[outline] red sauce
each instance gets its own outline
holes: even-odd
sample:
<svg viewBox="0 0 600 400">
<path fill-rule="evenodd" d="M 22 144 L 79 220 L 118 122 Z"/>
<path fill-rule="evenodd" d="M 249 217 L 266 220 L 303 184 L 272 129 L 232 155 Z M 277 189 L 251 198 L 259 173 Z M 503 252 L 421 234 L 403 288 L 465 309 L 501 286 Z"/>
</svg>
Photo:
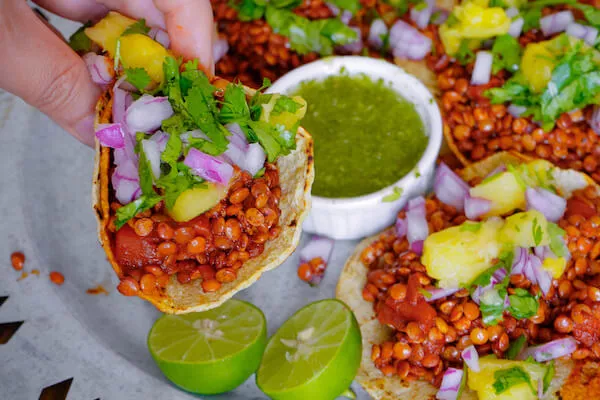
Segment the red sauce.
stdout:
<svg viewBox="0 0 600 400">
<path fill-rule="evenodd" d="M 157 235 L 156 230 L 153 230 L 151 234 L 145 237 L 139 237 L 129 225 L 125 225 L 116 232 L 114 252 L 117 263 L 126 269 L 142 268 L 147 265 L 160 264 L 161 260 L 157 253 L 157 249 L 160 239 Z"/>
<path fill-rule="evenodd" d="M 585 345 L 585 346 L 590 347 L 600 339 L 600 320 L 593 317 L 585 318 L 583 322 L 574 326 L 573 337 Z"/>
<path fill-rule="evenodd" d="M 567 206 L 564 218 L 566 218 L 572 215 L 580 215 L 586 218 L 590 218 L 598 214 L 597 213 L 595 206 L 588 201 L 588 200 L 574 194 L 567 202 Z"/>
<path fill-rule="evenodd" d="M 384 303 L 380 303 L 377 313 L 377 317 L 382 324 L 391 325 L 399 330 L 407 323 L 413 321 L 418 323 L 424 329 L 430 329 L 433 325 L 437 314 L 435 310 L 426 300 L 422 293 L 419 292 L 420 285 L 418 276 L 414 274 L 409 277 L 407 284 L 407 293 L 405 299 L 401 301 L 395 300 L 389 295 Z"/>
</svg>

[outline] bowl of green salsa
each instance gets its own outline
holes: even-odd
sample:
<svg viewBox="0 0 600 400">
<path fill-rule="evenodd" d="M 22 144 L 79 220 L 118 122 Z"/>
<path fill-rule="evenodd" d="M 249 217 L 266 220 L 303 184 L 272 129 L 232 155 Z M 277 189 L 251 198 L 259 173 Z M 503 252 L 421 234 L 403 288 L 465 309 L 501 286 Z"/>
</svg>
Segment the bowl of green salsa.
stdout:
<svg viewBox="0 0 600 400">
<path fill-rule="evenodd" d="M 348 56 L 326 58 L 300 67 L 283 76 L 270 87 L 268 92 L 300 96 L 308 103 L 306 114 L 301 123 L 314 139 L 315 179 L 312 190 L 312 209 L 304 224 L 305 231 L 339 239 L 356 239 L 376 233 L 394 222 L 398 210 L 402 208 L 408 199 L 426 191 L 432 180 L 435 163 L 442 141 L 442 124 L 441 115 L 433 96 L 419 80 L 395 65 L 385 61 L 366 57 Z"/>
</svg>

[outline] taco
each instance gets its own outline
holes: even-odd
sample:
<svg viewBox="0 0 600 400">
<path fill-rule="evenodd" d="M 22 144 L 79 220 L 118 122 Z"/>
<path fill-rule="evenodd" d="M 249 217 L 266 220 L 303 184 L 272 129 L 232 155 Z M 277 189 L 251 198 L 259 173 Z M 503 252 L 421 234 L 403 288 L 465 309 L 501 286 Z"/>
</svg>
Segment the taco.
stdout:
<svg viewBox="0 0 600 400">
<path fill-rule="evenodd" d="M 363 343 L 362 363 L 356 379 L 374 399 L 521 399 L 554 398 L 571 399 L 596 398 L 600 397 L 600 263 L 600 193 L 597 186 L 587 175 L 571 170 L 563 170 L 544 160 L 530 160 L 514 153 L 500 153 L 462 170 L 458 175 L 442 164 L 437 170 L 433 195 L 414 199 L 400 212 L 395 226 L 360 243 L 342 271 L 335 296 L 348 304 L 355 314 L 361 328 Z"/>
<path fill-rule="evenodd" d="M 117 289 L 124 295 L 138 295 L 166 313 L 187 313 L 216 307 L 257 280 L 263 273 L 278 266 L 293 252 L 299 241 L 302 223 L 310 206 L 310 192 L 313 180 L 313 144 L 310 135 L 298 125 L 307 105 L 301 98 L 266 94 L 204 74 L 196 61 L 181 62 L 157 39 L 165 35 L 148 29 L 142 21 L 134 21 L 116 13 L 111 14 L 83 32 L 102 48 L 102 53 L 85 55 L 92 73 L 107 89 L 97 104 L 96 137 L 96 166 L 93 184 L 93 200 L 98 223 L 99 239 L 114 270 L 121 281 Z"/>
</svg>

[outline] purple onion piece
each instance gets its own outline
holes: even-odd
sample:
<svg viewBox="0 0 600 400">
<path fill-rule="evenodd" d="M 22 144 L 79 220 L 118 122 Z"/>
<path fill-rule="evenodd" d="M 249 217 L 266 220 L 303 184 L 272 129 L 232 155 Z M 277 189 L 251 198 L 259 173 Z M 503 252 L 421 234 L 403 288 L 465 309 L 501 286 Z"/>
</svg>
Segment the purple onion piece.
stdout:
<svg viewBox="0 0 600 400">
<path fill-rule="evenodd" d="M 479 357 L 477 352 L 474 346 L 470 345 L 462 351 L 461 355 L 463 359 L 469 368 L 470 369 L 475 372 L 480 372 Z"/>
<path fill-rule="evenodd" d="M 529 347 L 518 356 L 518 359 L 525 360 L 531 356 L 538 362 L 545 362 L 571 354 L 577 349 L 577 341 L 571 337 L 568 337 L 559 339 L 537 346 Z"/>
<path fill-rule="evenodd" d="M 385 23 L 382 19 L 375 19 L 371 24 L 368 37 L 368 44 L 373 47 L 377 49 L 382 49 L 384 44 L 383 41 L 383 37 L 389 33 L 388 29 Z"/>
<path fill-rule="evenodd" d="M 471 85 L 484 85 L 490 82 L 491 76 L 493 60 L 493 56 L 491 52 L 485 51 L 479 51 L 476 56 L 476 59 L 471 79 Z"/>
<path fill-rule="evenodd" d="M 121 124 L 119 123 L 112 123 L 110 124 L 99 124 L 95 133 L 95 134 L 99 141 L 102 146 L 109 147 L 115 149 L 124 148 L 125 144 L 124 135 Z"/>
<path fill-rule="evenodd" d="M 574 22 L 574 17 L 571 11 L 562 11 L 552 14 L 548 15 L 540 19 L 540 27 L 544 35 L 547 37 L 557 33 L 564 32 L 567 28 L 570 23 Z"/>
<path fill-rule="evenodd" d="M 464 202 L 464 208 L 465 214 L 467 218 L 473 220 L 478 218 L 486 214 L 490 211 L 492 204 L 491 200 L 481 198 L 473 197 L 467 195 Z"/>
<path fill-rule="evenodd" d="M 555 222 L 561 219 L 565 212 L 567 203 L 566 199 L 542 188 L 535 188 L 527 187 L 526 192 L 527 210 L 536 210 L 543 214 L 548 221 Z"/>
<path fill-rule="evenodd" d="M 223 185 L 227 185 L 233 176 L 233 167 L 229 164 L 213 156 L 204 153 L 192 147 L 189 151 L 184 161 L 185 165 L 192 169 L 194 173 L 210 182 L 212 182 Z"/>
<path fill-rule="evenodd" d="M 465 198 L 469 195 L 469 186 L 444 163 L 441 163 L 436 171 L 434 183 L 434 191 L 438 199 L 444 203 L 453 207 L 460 211 L 464 209 Z"/>
<path fill-rule="evenodd" d="M 132 132 L 151 132 L 156 130 L 161 126 L 162 121 L 172 116 L 174 112 L 167 97 L 156 97 L 146 94 L 144 94 L 127 109 L 125 117 L 128 129 Z"/>
<path fill-rule="evenodd" d="M 448 368 L 444 374 L 440 388 L 436 395 L 436 400 L 456 400 L 460 389 L 461 382 L 463 378 L 464 371 L 458 369 L 452 368 Z"/>
<path fill-rule="evenodd" d="M 315 258 L 320 257 L 327 264 L 328 264 L 333 248 L 335 241 L 332 239 L 316 235 L 312 235 L 308 243 L 300 250 L 299 254 L 300 264 L 306 263 Z"/>
</svg>

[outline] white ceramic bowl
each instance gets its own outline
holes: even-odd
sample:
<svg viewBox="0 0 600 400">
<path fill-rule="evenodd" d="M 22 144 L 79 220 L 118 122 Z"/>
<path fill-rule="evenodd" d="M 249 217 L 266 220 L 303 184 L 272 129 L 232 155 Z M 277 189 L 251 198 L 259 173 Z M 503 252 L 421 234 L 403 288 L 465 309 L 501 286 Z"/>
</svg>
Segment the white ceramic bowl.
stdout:
<svg viewBox="0 0 600 400">
<path fill-rule="evenodd" d="M 376 233 L 389 226 L 394 222 L 398 211 L 404 206 L 407 200 L 428 190 L 432 181 L 435 167 L 435 161 L 438 155 L 442 141 L 442 121 L 440 112 L 434 97 L 420 81 L 397 66 L 386 61 L 356 56 L 325 58 L 297 68 L 279 78 L 266 92 L 289 94 L 293 93 L 303 81 L 323 79 L 328 76 L 340 74 L 342 68 L 350 75 L 365 74 L 375 80 L 382 78 L 391 84 L 391 88 L 413 103 L 425 126 L 425 133 L 429 139 L 424 153 L 414 169 L 401 179 L 392 185 L 373 193 L 353 198 L 326 198 L 312 195 L 312 208 L 303 226 L 305 231 L 338 239 L 357 239 Z M 391 202 L 383 202 L 384 197 L 394 192 L 394 187 L 402 188 L 402 196 L 398 200 Z M 317 139 L 315 146 L 319 147 Z M 317 178 L 319 172 L 315 170 Z"/>
</svg>

